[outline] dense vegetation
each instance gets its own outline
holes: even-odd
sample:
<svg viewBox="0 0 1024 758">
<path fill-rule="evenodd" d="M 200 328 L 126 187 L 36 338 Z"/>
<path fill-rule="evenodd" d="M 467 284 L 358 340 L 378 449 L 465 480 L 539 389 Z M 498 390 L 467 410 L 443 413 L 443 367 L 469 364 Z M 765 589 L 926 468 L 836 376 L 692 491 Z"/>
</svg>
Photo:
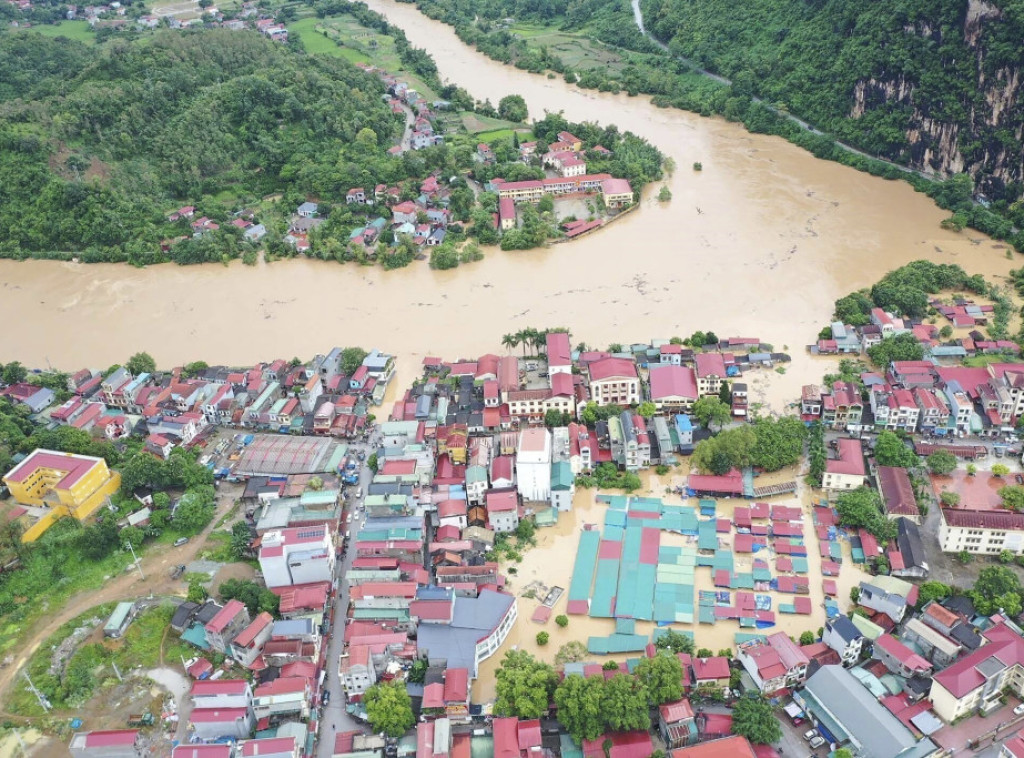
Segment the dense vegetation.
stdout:
<svg viewBox="0 0 1024 758">
<path fill-rule="evenodd" d="M 1024 5 L 1018 0 L 999 0 L 991 5 L 1004 11 L 999 19 L 968 18 L 968 0 L 941 3 L 928 0 L 901 0 L 891 3 L 837 0 L 809 3 L 792 0 L 754 0 L 740 4 L 717 0 L 642 0 L 647 27 L 674 51 L 732 80 L 734 90 L 782 104 L 820 128 L 871 153 L 927 169 L 926 156 L 937 169 L 950 152 L 923 123 L 926 119 L 955 129 L 959 151 L 988 195 L 1013 201 L 1020 195 L 1021 142 L 1014 135 L 1024 121 L 1024 109 L 1012 98 L 1002 110 L 986 98 L 1003 88 L 996 81 L 1019 70 L 1024 59 L 1019 41 L 1024 33 Z M 1010 168 L 1010 185 L 996 175 L 1000 167 Z M 886 84 L 903 93 L 884 92 Z"/>
<path fill-rule="evenodd" d="M 168 237 L 191 234 L 187 221 L 169 224 L 164 216 L 182 204 L 191 204 L 216 221 L 224 222 L 235 207 L 214 201 L 215 196 L 250 202 L 270 193 L 282 192 L 288 205 L 313 197 L 337 197 L 369 177 L 390 182 L 421 173 L 421 166 L 385 154 L 400 125 L 381 98 L 382 83 L 341 59 L 306 55 L 252 33 L 207 30 L 192 32 L 168 31 L 140 40 L 116 39 L 99 48 L 30 34 L 0 35 L 0 256 L 17 257 L 77 253 L 87 260 L 129 260 L 138 264 L 160 259 L 159 242 Z M 186 263 L 239 255 L 242 245 L 239 230 L 224 226 L 212 239 L 175 246 L 169 256 Z"/>
</svg>

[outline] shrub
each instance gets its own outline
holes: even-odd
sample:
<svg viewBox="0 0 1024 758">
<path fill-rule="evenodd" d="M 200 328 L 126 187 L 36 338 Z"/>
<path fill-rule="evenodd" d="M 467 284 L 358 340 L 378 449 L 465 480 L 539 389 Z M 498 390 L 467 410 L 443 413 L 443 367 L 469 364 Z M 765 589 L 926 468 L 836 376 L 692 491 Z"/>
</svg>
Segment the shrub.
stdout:
<svg viewBox="0 0 1024 758">
<path fill-rule="evenodd" d="M 555 622 L 559 627 L 564 628 L 568 626 L 569 622 L 567 615 L 561 614 L 555 617 Z"/>
<path fill-rule="evenodd" d="M 539 646 L 543 646 L 547 644 L 550 638 L 549 633 L 543 631 L 537 633 L 536 637 L 536 641 Z"/>
</svg>

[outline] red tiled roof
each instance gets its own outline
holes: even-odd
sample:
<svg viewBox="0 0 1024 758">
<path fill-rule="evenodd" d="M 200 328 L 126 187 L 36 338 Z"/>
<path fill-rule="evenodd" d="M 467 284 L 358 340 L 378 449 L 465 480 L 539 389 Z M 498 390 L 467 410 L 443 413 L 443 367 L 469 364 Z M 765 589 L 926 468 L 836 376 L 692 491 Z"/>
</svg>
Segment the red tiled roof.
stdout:
<svg viewBox="0 0 1024 758">
<path fill-rule="evenodd" d="M 269 755 L 273 753 L 285 753 L 292 754 L 295 749 L 295 737 L 277 737 L 273 738 L 269 738 L 249 740 L 240 743 L 242 749 L 240 754 L 241 758 L 252 758 L 258 756 L 262 756 Z"/>
<path fill-rule="evenodd" d="M 246 628 L 242 630 L 232 642 L 232 644 L 240 647 L 245 647 L 251 644 L 261 632 L 269 626 L 273 621 L 273 617 L 267 612 L 261 612 Z"/>
<path fill-rule="evenodd" d="M 728 737 L 699 744 L 694 746 L 681 748 L 674 750 L 670 753 L 670 758 L 758 758 L 746 737 L 735 735 Z"/>
<path fill-rule="evenodd" d="M 1024 640 L 1004 623 L 1000 622 L 983 633 L 990 642 L 933 676 L 933 681 L 941 685 L 955 697 L 959 699 L 983 685 L 986 680 L 984 675 L 978 670 L 979 664 L 995 656 L 1004 666 L 1024 665 Z"/>
<path fill-rule="evenodd" d="M 497 492 L 492 491 L 487 493 L 486 498 L 486 508 L 488 512 L 497 512 L 512 511 L 516 509 L 518 505 L 518 500 L 515 491 Z"/>
<path fill-rule="evenodd" d="M 721 354 L 712 352 L 713 353 L 698 353 L 695 355 L 696 373 L 697 377 L 701 378 L 711 376 L 726 377 L 726 371 L 724 358 Z"/>
<path fill-rule="evenodd" d="M 245 605 L 238 600 L 232 599 L 217 613 L 205 627 L 208 632 L 218 633 L 222 632 L 235 617 L 240 613 L 245 610 Z"/>
<path fill-rule="evenodd" d="M 244 694 L 247 690 L 249 686 L 245 680 L 237 679 L 239 680 L 213 680 L 198 681 L 192 684 L 191 695 L 194 697 L 225 695 L 237 695 Z"/>
<path fill-rule="evenodd" d="M 1019 513 L 1001 510 L 995 511 L 986 511 L 951 509 L 942 508 L 942 517 L 949 526 L 965 528 L 984 529 L 1016 530 L 1024 529 L 1024 513 Z"/>
<path fill-rule="evenodd" d="M 829 459 L 826 464 L 826 471 L 830 473 L 865 476 L 865 469 L 861 443 L 859 439 L 841 438 L 838 442 L 838 459 Z"/>
<path fill-rule="evenodd" d="M 691 664 L 693 668 L 695 681 L 701 681 L 723 679 L 728 679 L 730 676 L 729 659 L 720 656 L 705 658 L 695 658 Z"/>
<path fill-rule="evenodd" d="M 64 489 L 71 488 L 96 465 L 101 461 L 97 458 L 52 451 L 40 448 L 33 452 L 13 469 L 5 475 L 5 479 L 12 482 L 19 482 L 23 481 L 40 468 L 47 468 L 65 473 L 55 486 Z"/>
<path fill-rule="evenodd" d="M 906 469 L 898 467 L 884 466 L 878 466 L 878 482 L 887 512 L 893 515 L 904 515 L 915 516 L 919 515 L 916 498 Z"/>
<path fill-rule="evenodd" d="M 86 738 L 86 747 L 91 748 L 125 746 L 133 746 L 139 733 L 138 730 L 101 730 L 87 733 Z"/>
<path fill-rule="evenodd" d="M 444 699 L 446 703 L 456 703 L 465 702 L 468 697 L 468 669 L 464 668 L 450 668 L 446 670 L 444 680 Z"/>
<path fill-rule="evenodd" d="M 898 639 L 889 634 L 885 634 L 878 637 L 873 643 L 909 669 L 925 671 L 931 668 L 931 664 L 921 656 L 915 653 Z"/>
<path fill-rule="evenodd" d="M 678 397 L 696 399 L 698 395 L 696 377 L 693 369 L 688 367 L 672 365 L 652 367 L 650 371 L 650 378 L 651 400 L 657 400 L 669 397 Z"/>
<path fill-rule="evenodd" d="M 684 698 L 677 701 L 661 705 L 659 709 L 660 717 L 665 723 L 670 724 L 692 718 L 695 716 L 691 705 L 688 699 Z"/>
<path fill-rule="evenodd" d="M 621 358 L 609 357 L 595 361 L 589 365 L 590 377 L 591 381 L 598 381 L 606 379 L 619 377 L 634 378 L 638 377 L 635 363 L 631 359 Z"/>
<path fill-rule="evenodd" d="M 246 717 L 248 713 L 248 708 L 210 708 L 194 709 L 191 714 L 189 721 L 203 723 L 230 723 Z"/>
</svg>

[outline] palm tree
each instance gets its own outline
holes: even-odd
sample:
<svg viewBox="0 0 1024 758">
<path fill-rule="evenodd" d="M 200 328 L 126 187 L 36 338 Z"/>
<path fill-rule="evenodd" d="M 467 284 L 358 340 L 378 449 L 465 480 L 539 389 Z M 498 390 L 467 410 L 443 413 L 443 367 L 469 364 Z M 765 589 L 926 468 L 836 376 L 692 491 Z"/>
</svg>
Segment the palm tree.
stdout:
<svg viewBox="0 0 1024 758">
<path fill-rule="evenodd" d="M 516 347 L 520 342 L 518 334 L 505 334 L 502 338 L 501 344 L 505 347 L 510 350 Z"/>
</svg>

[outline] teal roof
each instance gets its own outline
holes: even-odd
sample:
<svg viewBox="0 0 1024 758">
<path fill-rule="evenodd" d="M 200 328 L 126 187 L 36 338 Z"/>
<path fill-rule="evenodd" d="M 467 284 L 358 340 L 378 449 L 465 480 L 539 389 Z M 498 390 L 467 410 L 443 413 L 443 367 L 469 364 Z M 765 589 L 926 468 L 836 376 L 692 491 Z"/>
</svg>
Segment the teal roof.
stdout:
<svg viewBox="0 0 1024 758">
<path fill-rule="evenodd" d="M 567 490 L 572 487 L 574 480 L 572 473 L 570 464 L 565 461 L 559 461 L 552 464 L 551 471 L 551 489 Z"/>
<path fill-rule="evenodd" d="M 478 465 L 471 465 L 466 468 L 465 475 L 466 483 L 468 484 L 487 481 L 487 471 L 486 467 Z"/>
<path fill-rule="evenodd" d="M 115 608 L 104 628 L 105 631 L 109 630 L 114 631 L 119 629 L 124 624 L 126 619 L 133 609 L 134 604 L 131 602 L 120 602 Z"/>
<path fill-rule="evenodd" d="M 210 646 L 207 640 L 206 633 L 204 626 L 195 622 L 194 624 L 181 635 L 181 639 L 203 650 L 208 650 Z"/>
<path fill-rule="evenodd" d="M 335 504 L 339 495 L 339 491 L 332 489 L 317 491 L 309 491 L 305 492 L 300 496 L 299 501 L 301 506 L 331 505 Z"/>
</svg>

